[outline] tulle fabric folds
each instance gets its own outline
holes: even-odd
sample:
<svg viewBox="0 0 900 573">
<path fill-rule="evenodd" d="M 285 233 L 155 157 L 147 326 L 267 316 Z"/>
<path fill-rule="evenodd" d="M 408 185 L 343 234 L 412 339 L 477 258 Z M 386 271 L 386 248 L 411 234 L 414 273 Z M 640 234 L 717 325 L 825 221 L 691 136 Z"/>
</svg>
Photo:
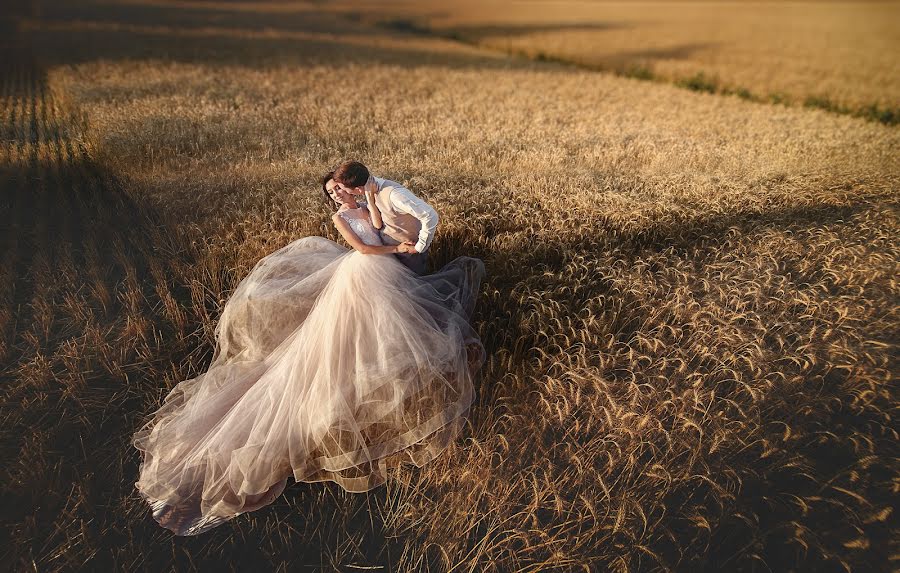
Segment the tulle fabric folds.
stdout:
<svg viewBox="0 0 900 573">
<path fill-rule="evenodd" d="M 469 321 L 485 268 L 480 260 L 461 256 L 434 274 L 419 278 L 391 255 L 365 255 L 318 236 L 297 240 L 259 261 L 226 303 L 216 331 L 217 345 L 212 363 L 206 373 L 178 384 L 131 441 L 143 456 L 137 489 L 152 507 L 155 520 L 178 535 L 196 535 L 240 514 L 268 505 L 283 491 L 289 477 L 306 482 L 331 480 L 350 492 L 365 492 L 385 482 L 388 469 L 404 462 L 421 466 L 441 452 L 458 435 L 473 398 L 473 378 L 484 361 L 484 350 Z"/>
</svg>

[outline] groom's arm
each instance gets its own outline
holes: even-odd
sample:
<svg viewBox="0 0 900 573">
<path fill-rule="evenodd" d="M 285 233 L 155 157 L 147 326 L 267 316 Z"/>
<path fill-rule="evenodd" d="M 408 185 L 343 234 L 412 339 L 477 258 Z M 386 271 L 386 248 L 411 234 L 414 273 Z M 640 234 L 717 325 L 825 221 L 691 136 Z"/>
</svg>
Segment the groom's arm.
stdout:
<svg viewBox="0 0 900 573">
<path fill-rule="evenodd" d="M 394 187 L 391 196 L 391 203 L 396 210 L 415 216 L 422 224 L 415 250 L 421 253 L 428 249 L 434 236 L 439 219 L 437 212 L 423 200 L 413 194 L 407 189 L 403 187 Z"/>
</svg>

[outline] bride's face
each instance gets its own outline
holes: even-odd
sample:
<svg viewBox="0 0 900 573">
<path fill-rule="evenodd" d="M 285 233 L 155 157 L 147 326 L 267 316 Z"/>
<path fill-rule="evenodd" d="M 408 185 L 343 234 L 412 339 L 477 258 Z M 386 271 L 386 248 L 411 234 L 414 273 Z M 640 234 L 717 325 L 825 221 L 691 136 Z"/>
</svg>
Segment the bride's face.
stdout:
<svg viewBox="0 0 900 573">
<path fill-rule="evenodd" d="M 341 186 L 332 179 L 326 183 L 326 190 L 331 197 L 338 205 L 342 205 L 354 197 L 343 189 L 342 190 Z"/>
</svg>

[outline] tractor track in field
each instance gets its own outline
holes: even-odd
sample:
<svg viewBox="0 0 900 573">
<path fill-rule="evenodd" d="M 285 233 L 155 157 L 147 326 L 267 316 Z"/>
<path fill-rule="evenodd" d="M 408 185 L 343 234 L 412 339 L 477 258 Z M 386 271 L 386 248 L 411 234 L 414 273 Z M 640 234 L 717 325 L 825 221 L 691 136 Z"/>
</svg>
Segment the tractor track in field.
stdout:
<svg viewBox="0 0 900 573">
<path fill-rule="evenodd" d="M 26 543 L 15 551 L 20 566 L 64 567 L 85 561 L 73 539 L 110 532 L 94 521 L 97 505 L 112 503 L 97 496 L 100 492 L 134 508 L 132 479 L 136 473 L 137 454 L 128 450 L 133 429 L 155 398 L 167 370 L 175 380 L 193 325 L 183 312 L 173 316 L 171 310 L 191 300 L 189 289 L 177 286 L 178 257 L 170 257 L 171 234 L 155 214 L 133 200 L 114 175 L 91 159 L 76 110 L 70 109 L 48 83 L 46 71 L 31 52 L 26 35 L 15 33 L 0 46 L 0 242 L 0 454 L 0 490 L 5 499 L 0 525 Z"/>
</svg>

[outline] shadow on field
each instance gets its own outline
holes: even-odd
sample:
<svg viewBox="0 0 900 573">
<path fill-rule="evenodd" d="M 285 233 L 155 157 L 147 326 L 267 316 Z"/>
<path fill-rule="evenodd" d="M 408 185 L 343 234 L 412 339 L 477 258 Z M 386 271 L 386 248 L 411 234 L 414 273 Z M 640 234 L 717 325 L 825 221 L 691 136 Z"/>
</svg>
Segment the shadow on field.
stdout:
<svg viewBox="0 0 900 573">
<path fill-rule="evenodd" d="M 165 2 L 149 0 L 125 4 L 100 0 L 76 4 L 52 3 L 40 16 L 46 22 L 87 21 L 98 24 L 170 27 L 179 30 L 200 30 L 206 28 L 215 28 L 235 31 L 309 32 L 334 33 L 341 35 L 359 34 L 381 36 L 395 36 L 398 32 L 433 33 L 446 37 L 458 36 L 478 40 L 494 36 L 504 37 L 563 32 L 590 32 L 634 28 L 634 22 L 586 22 L 532 23 L 508 25 L 455 26 L 431 30 L 411 19 L 400 18 L 385 20 L 378 8 L 368 8 L 363 2 L 351 9 L 332 8 L 326 3 L 285 3 L 280 6 L 270 4 L 253 6 L 237 3 L 230 5 L 226 2 L 197 2 L 192 6 L 187 1 L 174 5 Z M 434 12 L 422 15 L 427 20 L 443 14 Z"/>
<path fill-rule="evenodd" d="M 700 480 L 663 488 L 668 537 L 641 541 L 665 563 L 705 571 L 744 570 L 755 557 L 770 570 L 841 570 L 829 549 L 862 538 L 873 548 L 860 562 L 887 563 L 893 528 L 875 508 L 890 507 L 892 436 L 887 415 L 860 405 L 857 394 L 882 392 L 889 361 L 862 354 L 860 346 L 849 346 L 828 314 L 811 310 L 818 303 L 846 299 L 851 290 L 824 279 L 820 265 L 797 266 L 806 253 L 776 262 L 779 284 L 741 264 L 725 266 L 733 249 L 739 248 L 750 263 L 754 236 L 769 230 L 783 231 L 816 243 L 813 231 L 827 229 L 841 232 L 865 225 L 859 215 L 875 207 L 862 197 L 846 205 L 804 205 L 767 211 L 746 210 L 653 224 L 631 232 L 609 221 L 600 221 L 590 239 L 523 240 L 513 248 L 497 249 L 494 240 L 516 230 L 491 222 L 444 237 L 440 263 L 464 253 L 480 257 L 486 262 L 488 289 L 476 312 L 488 356 L 514 356 L 507 363 L 531 365 L 531 369 L 512 371 L 524 382 L 504 392 L 539 393 L 549 378 L 563 381 L 570 370 L 584 392 L 591 393 L 594 380 L 615 404 L 638 403 L 673 437 L 684 429 L 682 417 L 674 418 L 662 403 L 705 392 L 704 409 L 713 413 L 696 436 L 688 432 L 676 449 L 664 439 L 640 471 L 656 462 L 675 472 L 681 463 L 672 453 L 697 455 L 703 463 L 691 470 Z M 545 431 L 522 439 L 542 454 L 573 441 L 577 406 L 564 417 L 546 416 Z M 653 297 L 669 288 L 688 287 L 699 306 L 692 308 Z M 648 279 L 632 290 L 621 267 L 611 268 L 619 261 L 644 267 Z M 684 280 L 715 276 L 723 291 L 706 298 Z M 475 420 L 505 397 L 482 383 Z M 762 288 L 784 285 L 783 295 L 766 299 L 750 288 L 745 294 L 732 287 L 740 283 Z M 747 363 L 729 362 L 738 344 L 760 347 Z M 624 449 L 629 440 L 616 435 L 618 420 L 598 432 Z M 740 447 L 701 449 L 713 434 Z M 499 380 L 510 372 L 502 359 L 487 375 L 487 382 Z M 852 508 L 833 499 L 856 494 L 865 500 Z M 721 323 L 695 323 L 690 319 L 712 311 Z M 571 394 L 546 395 L 548 400 L 571 406 Z M 812 527 L 818 533 L 815 540 L 797 535 L 798 529 Z M 741 429 L 737 435 L 717 425 L 723 420 Z M 732 305 L 735 299 L 754 304 L 752 312 Z M 522 429 L 509 425 L 495 430 L 509 436 Z M 600 418 L 594 409 L 585 409 L 580 420 Z M 690 515 L 704 515 L 704 526 L 689 523 Z M 561 474 L 572 465 L 565 457 L 558 461 Z M 679 333 L 666 340 L 661 334 L 668 326 Z M 589 345 L 585 360 L 570 360 Z M 849 326 L 845 332 L 851 337 L 864 334 Z M 599 334 L 600 343 L 591 343 L 588 331 Z M 670 266 L 679 272 L 652 276 Z M 873 334 L 884 344 L 891 334 Z M 525 398 L 517 397 L 517 406 L 523 413 Z M 715 263 L 715 274 L 703 269 Z M 654 518 L 641 512 L 640 521 Z"/>
<path fill-rule="evenodd" d="M 872 204 L 863 198 L 860 202 L 844 205 L 806 205 L 762 211 L 751 209 L 714 214 L 693 218 L 669 218 L 663 221 L 649 223 L 635 229 L 628 229 L 609 218 L 598 219 L 591 235 L 571 239 L 563 237 L 558 240 L 529 242 L 522 250 L 496 252 L 489 246 L 492 240 L 502 234 L 516 232 L 516 227 L 492 222 L 485 226 L 457 236 L 447 235 L 442 238 L 453 252 L 466 245 L 475 251 L 472 255 L 487 259 L 496 258 L 499 265 L 508 260 L 526 263 L 500 269 L 493 275 L 504 284 L 513 285 L 523 276 L 533 273 L 537 266 L 550 272 L 558 270 L 568 262 L 572 255 L 589 255 L 593 253 L 617 251 L 630 259 L 667 250 L 684 256 L 695 255 L 695 249 L 716 248 L 717 242 L 729 236 L 742 236 L 761 228 L 770 227 L 786 229 L 816 227 L 833 223 L 842 223 L 854 215 L 871 208 Z M 483 239 L 474 246 L 471 242 L 472 235 Z"/>
<path fill-rule="evenodd" d="M 57 101 L 30 53 L 19 44 L 6 46 L 0 72 L 0 217 L 5 222 L 0 233 L 0 377 L 3 389 L 0 405 L 0 495 L 3 499 L 0 525 L 7 534 L 0 555 L 15 570 L 164 570 L 189 564 L 218 570 L 274 567 L 278 563 L 301 563 L 325 569 L 362 560 L 367 566 L 389 558 L 392 542 L 385 539 L 374 504 L 387 505 L 384 487 L 368 495 L 352 496 L 333 484 L 292 484 L 272 506 L 194 539 L 176 538 L 158 526 L 134 488 L 140 459 L 129 439 L 171 386 L 198 373 L 210 359 L 209 337 L 218 302 L 204 295 L 197 254 L 180 234 L 178 224 L 132 198 L 122 182 L 91 159 L 80 141 L 77 119 Z"/>
<path fill-rule="evenodd" d="M 4 547 L 4 556 L 23 569 L 33 563 L 42 568 L 84 565 L 85 554 L 99 538 L 122 539 L 115 523 L 124 517 L 116 503 L 133 494 L 130 487 L 136 468 L 126 448 L 136 414 L 146 401 L 138 382 L 145 365 L 136 354 L 138 340 L 129 337 L 128 327 L 146 303 L 144 288 L 150 275 L 148 256 L 158 244 L 154 240 L 155 216 L 125 194 L 113 177 L 93 162 L 70 131 L 71 119 L 50 94 L 45 75 L 32 64 L 30 54 L 19 47 L 10 51 L 0 71 L 7 105 L 3 112 L 2 186 L 4 231 L 3 235 L 4 313 L 2 376 L 5 382 L 2 408 L 3 490 L 2 522 L 6 531 L 15 533 L 16 547 Z"/>
<path fill-rule="evenodd" d="M 600 297 L 610 301 L 630 297 L 617 290 L 609 279 L 599 278 L 572 289 L 567 268 L 580 258 L 632 262 L 668 251 L 672 257 L 691 261 L 696 270 L 720 257 L 723 242 L 740 239 L 762 229 L 771 228 L 795 231 L 844 223 L 856 214 L 872 207 L 863 197 L 860 202 L 846 205 L 806 205 L 762 211 L 751 209 L 687 219 L 672 219 L 644 225 L 636 229 L 627 229 L 609 219 L 598 219 L 591 235 L 553 240 L 531 240 L 523 242 L 520 248 L 496 248 L 493 240 L 505 234 L 516 234 L 516 227 L 491 221 L 484 226 L 442 235 L 435 245 L 432 259 L 435 269 L 458 256 L 467 255 L 485 260 L 489 289 L 497 289 L 496 297 L 478 302 L 474 319 L 480 323 L 482 339 L 488 356 L 512 354 L 524 368 L 546 352 L 551 341 L 544 333 L 553 328 L 550 322 L 536 330 L 532 316 L 538 313 L 513 293 L 529 292 L 545 296 L 556 292 L 563 293 L 552 297 L 563 306 L 562 313 L 577 321 L 587 303 Z M 633 304 L 606 327 L 617 342 L 626 345 L 631 344 L 655 309 Z M 476 390 L 483 408 L 491 405 L 484 400 L 493 394 L 490 375 L 479 380 Z M 610 379 L 632 377 L 627 370 L 609 372 Z M 473 426 L 486 412 L 475 409 L 472 414 Z M 701 371 L 704 365 L 699 362 L 691 365 Z M 837 287 L 832 287 L 831 295 L 837 294 Z"/>
<path fill-rule="evenodd" d="M 716 47 L 718 43 L 708 42 L 701 43 L 689 43 L 661 48 L 620 52 L 596 58 L 597 63 L 610 66 L 617 69 L 638 62 L 645 62 L 655 60 L 687 60 L 698 52 Z"/>
<path fill-rule="evenodd" d="M 352 23 L 353 16 L 319 9 L 314 5 L 301 3 L 283 3 L 281 9 L 270 4 L 256 7 L 238 3 L 232 6 L 225 2 L 214 3 L 198 2 L 193 6 L 188 2 L 171 3 L 165 2 L 114 2 L 90 1 L 75 3 L 45 2 L 40 18 L 43 23 L 83 22 L 87 25 L 138 26 L 166 27 L 182 31 L 209 29 L 239 32 L 243 31 L 326 32 Z"/>
<path fill-rule="evenodd" d="M 388 29 L 403 32 L 434 34 L 443 37 L 464 39 L 468 41 L 480 41 L 494 37 L 507 38 L 539 34 L 574 32 L 596 32 L 634 28 L 635 23 L 615 22 L 595 22 L 585 23 L 581 22 L 537 24 L 501 25 L 458 26 L 452 26 L 437 28 L 430 28 L 409 19 L 391 19 L 379 21 L 379 26 Z"/>
<path fill-rule="evenodd" d="M 100 60 L 160 59 L 182 62 L 212 64 L 234 64 L 262 68 L 296 65 L 376 64 L 409 67 L 435 66 L 458 69 L 531 69 L 535 65 L 525 60 L 461 49 L 457 51 L 406 46 L 403 42 L 390 41 L 401 31 L 394 27 L 367 23 L 359 13 L 315 10 L 293 11 L 251 11 L 224 8 L 104 3 L 64 4 L 49 2 L 38 16 L 29 20 L 28 26 L 44 62 L 50 65 L 75 64 Z"/>
<path fill-rule="evenodd" d="M 204 290 L 218 277 L 201 273 L 205 261 L 183 241 L 178 224 L 133 198 L 123 183 L 89 158 L 69 111 L 59 105 L 27 53 L 12 53 L 0 67 L 0 171 L 1 219 L 12 223 L 0 230 L 0 321 L 3 397 L 0 407 L 0 452 L 3 456 L 0 524 L 17 543 L 2 547 L 2 557 L 20 569 L 164 570 L 173 568 L 250 569 L 303 565 L 331 571 L 349 563 L 387 570 L 418 540 L 387 535 L 381 508 L 397 508 L 387 487 L 362 495 L 348 494 L 334 484 L 291 484 L 272 506 L 242 516 L 197 538 L 175 538 L 155 524 L 133 487 L 140 459 L 128 440 L 170 386 L 201 371 L 211 357 L 210 334 L 219 303 Z M 632 263 L 666 251 L 701 268 L 720 257 L 727 240 L 767 228 L 803 230 L 841 224 L 869 206 L 861 202 L 839 206 L 823 205 L 741 211 L 627 227 L 611 219 L 598 219 L 590 234 L 540 242 L 526 237 L 507 249 L 498 240 L 519 230 L 495 220 L 442 236 L 433 256 L 435 267 L 463 253 L 485 260 L 490 291 L 477 305 L 476 316 L 489 357 L 513 356 L 514 360 L 499 361 L 480 379 L 471 424 L 488 417 L 497 393 L 490 385 L 511 372 L 530 382 L 542 351 L 550 351 L 556 327 L 531 305 L 553 302 L 556 319 L 574 318 L 589 301 L 625 299 L 603 327 L 619 343 L 629 345 L 655 311 L 654 303 L 618 289 L 609 276 L 590 277 L 574 288 L 566 274 L 584 258 Z M 41 17 L 58 24 L 35 24 L 33 36 L 48 63 L 67 64 L 103 59 L 166 58 L 181 61 L 237 63 L 255 66 L 347 62 L 484 68 L 530 66 L 527 62 L 353 44 L 320 35 L 328 19 L 304 20 L 298 15 L 238 15 L 225 11 L 128 5 L 103 14 L 106 4 L 47 6 Z M 789 497 L 821 498 L 821 482 L 800 480 L 799 469 L 813 468 L 825 480 L 854 457 L 849 442 L 798 445 L 807 466 L 788 466 L 794 452 L 728 460 L 746 484 L 733 506 L 772 526 L 767 536 L 789 535 L 774 528 L 795 519 Z M 828 409 L 829 400 L 842 390 L 846 375 L 829 371 L 828 356 L 813 369 L 782 368 L 800 386 L 811 382 L 823 427 L 844 437 L 857 430 L 864 435 L 868 419 Z M 786 543 L 748 549 L 746 532 L 759 532 L 728 514 L 708 537 L 709 552 L 683 558 L 724 570 L 732 556 L 753 551 L 778 552 Z M 702 379 L 729 398 L 751 403 L 768 437 L 782 435 L 782 420 L 793 421 L 795 402 L 766 395 L 758 403 L 736 393 L 722 370 Z M 677 490 L 664 506 L 673 510 L 672 546 L 658 551 L 677 564 L 691 534 L 679 530 L 680 508 L 699 488 Z M 606 373 L 612 386 L 629 376 L 628 362 L 614 363 Z M 531 438 L 533 444 L 574 439 L 562 432 Z M 664 384 L 687 385 L 686 378 L 662 378 Z M 701 355 L 689 368 L 705 373 Z M 786 555 L 773 563 L 793 563 L 794 555 Z"/>
</svg>

